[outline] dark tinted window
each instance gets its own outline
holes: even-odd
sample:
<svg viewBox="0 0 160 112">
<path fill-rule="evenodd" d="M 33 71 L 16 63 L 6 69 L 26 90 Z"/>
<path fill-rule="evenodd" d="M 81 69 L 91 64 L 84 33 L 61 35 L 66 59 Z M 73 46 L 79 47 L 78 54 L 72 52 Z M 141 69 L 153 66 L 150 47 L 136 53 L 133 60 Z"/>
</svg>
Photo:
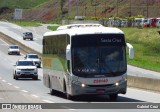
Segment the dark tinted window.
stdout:
<svg viewBox="0 0 160 112">
<path fill-rule="evenodd" d="M 98 34 L 94 35 L 88 35 L 74 36 L 72 39 L 72 57 L 73 73 L 76 75 L 83 77 L 93 77 L 93 75 L 104 75 L 110 77 L 116 76 L 117 75 L 121 75 L 121 73 L 125 73 L 127 69 L 126 63 L 125 48 L 126 45 L 125 44 L 124 35 L 122 34 Z"/>
<path fill-rule="evenodd" d="M 35 65 L 33 61 L 18 61 L 17 64 L 17 66 L 34 66 Z"/>
<path fill-rule="evenodd" d="M 35 58 L 35 59 L 39 57 L 36 55 L 28 55 L 28 58 Z"/>
<path fill-rule="evenodd" d="M 10 46 L 11 49 L 18 49 L 18 46 Z"/>
</svg>

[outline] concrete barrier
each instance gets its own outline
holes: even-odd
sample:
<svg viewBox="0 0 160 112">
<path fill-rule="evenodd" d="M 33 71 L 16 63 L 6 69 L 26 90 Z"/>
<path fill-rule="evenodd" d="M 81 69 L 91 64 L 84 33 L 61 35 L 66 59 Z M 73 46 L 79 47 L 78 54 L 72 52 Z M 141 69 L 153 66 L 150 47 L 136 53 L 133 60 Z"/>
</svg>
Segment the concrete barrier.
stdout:
<svg viewBox="0 0 160 112">
<path fill-rule="evenodd" d="M 41 57 L 42 57 L 41 53 L 40 53 L 37 51 L 29 47 L 14 39 L 6 35 L 1 32 L 0 33 L 0 38 L 10 44 L 15 44 L 19 46 L 21 51 L 21 52 L 26 53 L 35 53 L 39 55 Z"/>
<path fill-rule="evenodd" d="M 155 91 L 160 92 L 160 80 L 156 79 L 147 78 L 143 77 L 132 76 L 128 76 L 128 86 L 133 87 L 134 87 L 147 90 Z M 26 53 L 30 53 L 31 52 L 36 53 L 42 57 L 42 54 L 33 49 L 28 47 L 24 45 L 18 41 L 0 32 L 0 38 L 7 42 L 11 44 L 14 44 L 19 45 L 20 49 L 24 52 Z"/>
<path fill-rule="evenodd" d="M 155 79 L 143 77 L 132 76 L 128 76 L 128 86 L 139 88 L 147 90 L 150 90 L 160 92 L 160 80 L 159 79 Z"/>
</svg>

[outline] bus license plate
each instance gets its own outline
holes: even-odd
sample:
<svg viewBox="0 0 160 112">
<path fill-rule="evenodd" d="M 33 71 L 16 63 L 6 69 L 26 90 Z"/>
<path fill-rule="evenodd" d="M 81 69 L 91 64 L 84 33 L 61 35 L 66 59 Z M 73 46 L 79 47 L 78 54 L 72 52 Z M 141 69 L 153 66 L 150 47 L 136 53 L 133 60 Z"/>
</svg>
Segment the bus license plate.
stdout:
<svg viewBox="0 0 160 112">
<path fill-rule="evenodd" d="M 105 89 L 97 89 L 96 92 L 99 93 L 105 93 Z"/>
</svg>

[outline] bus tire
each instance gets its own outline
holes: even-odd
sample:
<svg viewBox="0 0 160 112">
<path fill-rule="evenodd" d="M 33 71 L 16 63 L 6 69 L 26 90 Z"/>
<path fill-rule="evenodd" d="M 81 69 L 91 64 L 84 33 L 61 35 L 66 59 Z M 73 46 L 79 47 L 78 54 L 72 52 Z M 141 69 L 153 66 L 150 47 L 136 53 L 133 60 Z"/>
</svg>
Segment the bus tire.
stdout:
<svg viewBox="0 0 160 112">
<path fill-rule="evenodd" d="M 64 83 L 64 91 L 66 98 L 66 99 L 71 100 L 72 100 L 72 96 L 71 95 L 67 93 L 67 88 L 65 80 Z"/>
<path fill-rule="evenodd" d="M 51 82 L 49 78 L 49 82 L 50 92 L 51 95 L 54 95 L 55 92 L 53 88 L 52 90 Z"/>
<path fill-rule="evenodd" d="M 118 94 L 110 94 L 109 97 L 111 101 L 116 101 L 118 97 Z"/>
<path fill-rule="evenodd" d="M 50 88 L 50 94 L 53 95 L 54 95 L 54 90 Z"/>
<path fill-rule="evenodd" d="M 66 97 L 68 100 L 72 100 L 72 96 L 67 93 L 66 92 Z"/>
</svg>

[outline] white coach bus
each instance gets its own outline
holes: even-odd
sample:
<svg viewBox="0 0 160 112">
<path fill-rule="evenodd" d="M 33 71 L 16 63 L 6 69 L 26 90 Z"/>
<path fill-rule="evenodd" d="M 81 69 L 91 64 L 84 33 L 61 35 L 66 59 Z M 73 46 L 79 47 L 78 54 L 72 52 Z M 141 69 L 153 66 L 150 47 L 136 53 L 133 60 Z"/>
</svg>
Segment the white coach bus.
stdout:
<svg viewBox="0 0 160 112">
<path fill-rule="evenodd" d="M 70 99 L 74 96 L 81 95 L 109 95 L 111 100 L 116 100 L 119 94 L 125 94 L 127 89 L 127 69 L 126 50 L 126 46 L 130 47 L 129 48 L 129 57 L 132 58 L 134 57 L 134 53 L 133 48 L 129 43 L 125 43 L 124 33 L 120 30 L 116 28 L 98 26 L 80 27 L 70 25 L 70 27 L 59 30 L 50 32 L 46 32 L 43 37 L 43 82 L 45 86 L 49 88 L 52 95 L 53 95 L 55 91 L 59 91 L 65 93 L 67 98 Z"/>
</svg>

